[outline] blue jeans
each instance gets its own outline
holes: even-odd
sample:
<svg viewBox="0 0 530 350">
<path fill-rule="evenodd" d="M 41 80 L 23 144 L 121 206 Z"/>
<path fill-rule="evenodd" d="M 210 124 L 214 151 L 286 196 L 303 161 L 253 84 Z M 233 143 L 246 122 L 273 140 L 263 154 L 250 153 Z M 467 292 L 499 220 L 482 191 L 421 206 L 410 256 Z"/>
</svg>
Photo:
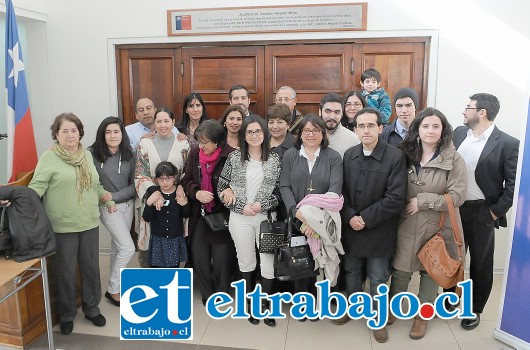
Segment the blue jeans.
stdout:
<svg viewBox="0 0 530 350">
<path fill-rule="evenodd" d="M 362 292 L 362 274 L 363 266 L 366 265 L 367 273 L 367 277 L 370 281 L 370 294 L 373 296 L 377 294 L 377 285 L 386 283 L 389 277 L 389 257 L 379 258 L 359 258 L 346 254 L 344 257 L 346 285 L 347 296 L 357 292 Z"/>
</svg>

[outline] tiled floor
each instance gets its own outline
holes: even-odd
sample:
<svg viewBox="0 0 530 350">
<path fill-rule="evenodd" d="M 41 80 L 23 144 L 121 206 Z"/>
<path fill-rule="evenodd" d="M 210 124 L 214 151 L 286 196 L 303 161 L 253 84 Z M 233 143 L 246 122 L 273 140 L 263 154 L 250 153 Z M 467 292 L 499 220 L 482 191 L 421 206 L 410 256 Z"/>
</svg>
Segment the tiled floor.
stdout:
<svg viewBox="0 0 530 350">
<path fill-rule="evenodd" d="M 56 349 L 124 349 L 131 350 L 140 349 L 144 350 L 167 349 L 263 349 L 273 350 L 278 349 L 292 350 L 325 349 L 345 349 L 368 350 L 374 349 L 411 350 L 420 349 L 439 350 L 487 350 L 512 349 L 505 344 L 494 339 L 493 332 L 497 322 L 502 276 L 494 276 L 494 287 L 478 328 L 472 331 L 461 330 L 459 319 L 446 321 L 438 319 L 430 321 L 426 336 L 420 340 L 412 340 L 407 336 L 413 320 L 399 321 L 388 327 L 389 341 L 383 344 L 378 344 L 363 320 L 352 321 L 342 326 L 336 326 L 329 320 L 322 320 L 318 322 L 298 322 L 292 319 L 278 320 L 276 328 L 270 328 L 261 323 L 257 327 L 244 320 L 225 319 L 221 320 L 212 320 L 206 313 L 197 291 L 194 300 L 194 340 L 177 345 L 173 343 L 161 342 L 136 342 L 119 340 L 119 310 L 103 298 L 100 306 L 102 313 L 107 319 L 107 325 L 102 328 L 94 327 L 83 315 L 80 309 L 74 324 L 74 333 L 67 337 L 60 333 L 58 326 L 54 328 Z M 105 288 L 108 278 L 108 256 L 101 256 L 102 287 Z M 48 349 L 45 335 L 28 348 L 33 349 Z M 411 283 L 411 292 L 417 292 L 418 281 L 417 276 Z M 130 267 L 137 267 L 137 261 L 135 256 L 131 262 Z M 12 349 L 1 346 L 0 349 Z"/>
</svg>

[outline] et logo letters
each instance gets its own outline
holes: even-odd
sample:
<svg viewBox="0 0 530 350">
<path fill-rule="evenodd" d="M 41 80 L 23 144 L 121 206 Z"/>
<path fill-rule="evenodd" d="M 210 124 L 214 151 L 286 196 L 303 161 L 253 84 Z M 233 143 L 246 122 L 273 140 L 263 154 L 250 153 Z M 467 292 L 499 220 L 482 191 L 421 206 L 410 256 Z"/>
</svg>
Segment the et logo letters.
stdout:
<svg viewBox="0 0 530 350">
<path fill-rule="evenodd" d="M 125 340 L 193 340 L 192 326 L 193 304 L 192 300 L 193 292 L 193 269 L 137 268 L 127 268 L 121 270 L 120 330 L 120 339 Z"/>
</svg>

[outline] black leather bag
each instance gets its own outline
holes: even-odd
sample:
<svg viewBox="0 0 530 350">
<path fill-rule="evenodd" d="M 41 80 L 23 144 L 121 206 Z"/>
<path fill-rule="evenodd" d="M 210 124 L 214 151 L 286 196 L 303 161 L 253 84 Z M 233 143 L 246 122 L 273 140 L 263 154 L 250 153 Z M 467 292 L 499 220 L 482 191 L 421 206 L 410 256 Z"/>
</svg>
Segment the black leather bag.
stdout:
<svg viewBox="0 0 530 350">
<path fill-rule="evenodd" d="M 225 210 L 217 212 L 207 213 L 202 210 L 201 212 L 202 216 L 210 230 L 214 232 L 224 231 L 228 231 L 229 219 L 230 214 L 229 210 Z"/>
<path fill-rule="evenodd" d="M 259 249 L 259 253 L 275 254 L 277 248 L 284 244 L 284 238 L 287 228 L 287 224 L 283 221 L 273 221 L 270 211 L 268 213 L 268 220 L 262 221 L 260 225 Z"/>
<path fill-rule="evenodd" d="M 204 220 L 211 231 L 214 232 L 227 231 L 229 224 L 230 211 L 227 209 L 215 212 L 209 212 L 211 213 L 205 211 L 204 205 L 201 204 L 201 215 Z M 201 167 L 199 163 L 198 167 L 198 171 L 199 183 L 203 182 L 202 179 Z"/>
<path fill-rule="evenodd" d="M 274 267 L 275 278 L 281 281 L 288 281 L 318 276 L 319 271 L 315 269 L 315 264 L 314 259 L 311 253 L 309 245 L 296 246 L 292 247 L 291 245 L 292 229 L 292 219 L 290 216 L 287 221 L 287 229 L 284 238 L 285 244 L 277 249 L 275 254 Z"/>
</svg>

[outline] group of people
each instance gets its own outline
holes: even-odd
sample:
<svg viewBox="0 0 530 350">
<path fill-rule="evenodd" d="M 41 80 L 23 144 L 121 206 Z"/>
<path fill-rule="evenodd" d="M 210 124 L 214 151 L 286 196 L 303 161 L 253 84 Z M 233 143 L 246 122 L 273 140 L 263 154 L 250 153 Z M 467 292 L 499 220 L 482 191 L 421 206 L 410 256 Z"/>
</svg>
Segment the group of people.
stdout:
<svg viewBox="0 0 530 350">
<path fill-rule="evenodd" d="M 57 237 L 56 272 L 61 332 L 71 334 L 76 313 L 76 271 L 78 263 L 82 281 L 82 306 L 85 317 L 100 327 L 106 322 L 98 307 L 101 299 L 99 269 L 99 218 L 111 235 L 110 278 L 105 296 L 112 304 L 120 306 L 120 268 L 126 267 L 136 249 L 129 230 L 135 214 L 140 266 L 145 267 L 193 267 L 203 303 L 215 292 L 229 292 L 232 280 L 243 278 L 250 292 L 259 278 L 264 293 L 274 292 L 273 254 L 258 253 L 260 223 L 270 218 L 280 221 L 292 216 L 294 230 L 311 245 L 317 264 L 333 285 L 344 278 L 347 295 L 364 290 L 364 280 L 369 279 L 370 294 L 375 295 L 378 284 L 387 283 L 391 274 L 390 297 L 407 290 L 411 275 L 418 270 L 421 275 L 419 297 L 421 302 L 433 302 L 439 289 L 418 260 L 417 253 L 436 231 L 440 212 L 448 210 L 443 194 L 449 193 L 460 212 L 466 246 L 470 252 L 471 278 L 474 282 L 473 311 L 478 315 L 476 319 L 461 320 L 463 329 L 474 329 L 478 324 L 493 283 L 494 228 L 507 224 L 505 215 L 512 203 L 518 154 L 518 140 L 500 131 L 493 123 L 500 107 L 497 97 L 487 94 L 474 94 L 464 110 L 464 126 L 454 130 L 439 109 L 427 108 L 415 115 L 419 103 L 417 93 L 409 88 L 400 89 L 393 98 L 397 119 L 388 125 L 390 100 L 374 108 L 371 103 L 386 99 L 380 87 L 380 76 L 370 71 L 363 78 L 363 87 L 367 93 L 353 91 L 342 97 L 332 93 L 322 97 L 318 115 L 301 115 L 296 109 L 296 91 L 287 85 L 277 90 L 276 103 L 268 108 L 265 118 L 251 113 L 248 89 L 238 84 L 229 91 L 230 104 L 219 121 L 209 119 L 201 94 L 193 93 L 186 98 L 180 123 L 176 125 L 172 111 L 155 105 L 150 98 L 139 98 L 135 112 L 138 122 L 126 127 L 119 118 L 109 117 L 103 120 L 97 131 L 95 142 L 87 150 L 82 146 L 83 123 L 71 112 L 57 116 L 51 128 L 55 145 L 41 156 L 30 185 L 41 197 Z M 209 225 L 207 216 L 229 211 L 228 229 L 219 231 Z M 316 294 L 315 277 L 295 280 L 292 291 Z M 409 334 L 412 339 L 421 339 L 426 333 L 427 321 L 416 318 Z M 458 247 L 451 243 L 451 225 L 448 219 L 442 232 L 452 256 L 458 256 Z M 388 341 L 387 328 L 372 331 L 377 342 Z M 342 326 L 350 320 L 347 315 L 333 322 Z M 263 321 L 272 328 L 277 322 L 271 318 Z M 250 317 L 249 322 L 257 325 L 260 320 Z M 391 315 L 388 325 L 397 320 Z"/>
</svg>

